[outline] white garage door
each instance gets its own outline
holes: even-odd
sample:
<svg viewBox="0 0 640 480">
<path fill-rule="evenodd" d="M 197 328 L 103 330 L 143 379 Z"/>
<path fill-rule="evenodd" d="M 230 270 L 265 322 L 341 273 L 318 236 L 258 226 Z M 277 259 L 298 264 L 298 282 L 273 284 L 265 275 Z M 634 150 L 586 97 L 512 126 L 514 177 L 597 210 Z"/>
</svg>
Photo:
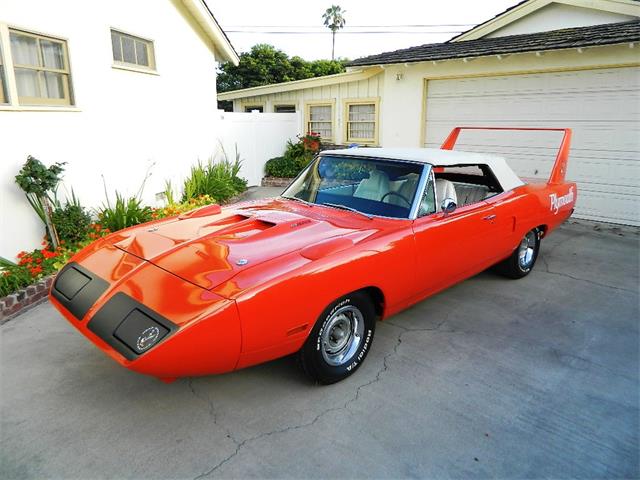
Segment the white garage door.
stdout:
<svg viewBox="0 0 640 480">
<path fill-rule="evenodd" d="M 427 81 L 426 130 L 426 147 L 438 147 L 453 126 L 509 126 L 568 127 L 574 129 L 567 179 L 578 182 L 579 194 L 574 217 L 631 225 L 640 225 L 640 68 L 632 67 L 551 73 L 440 80 Z M 548 178 L 562 134 L 529 132 L 517 133 L 469 131 L 461 134 L 456 148 L 460 150 L 492 152 L 505 156 L 512 167 L 522 177 L 537 177 Z"/>
</svg>

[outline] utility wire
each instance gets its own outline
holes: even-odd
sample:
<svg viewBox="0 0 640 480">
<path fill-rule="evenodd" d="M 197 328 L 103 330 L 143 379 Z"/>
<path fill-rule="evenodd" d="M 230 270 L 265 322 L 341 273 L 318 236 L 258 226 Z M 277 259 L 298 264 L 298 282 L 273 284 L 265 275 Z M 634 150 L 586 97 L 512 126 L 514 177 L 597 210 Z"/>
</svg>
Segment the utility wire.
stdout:
<svg viewBox="0 0 640 480">
<path fill-rule="evenodd" d="M 354 32 L 348 31 L 340 31 L 338 35 L 351 34 L 425 34 L 457 34 L 462 32 L 459 30 L 457 31 L 358 31 Z M 225 32 L 239 34 L 245 33 L 250 34 L 281 34 L 304 35 L 318 35 L 332 33 L 329 31 L 325 32 L 319 31 L 315 32 L 305 31 L 270 31 L 248 30 L 236 30 L 224 29 Z"/>
<path fill-rule="evenodd" d="M 447 27 L 467 27 L 474 26 L 477 24 L 408 24 L 406 25 L 346 25 L 346 28 L 400 28 L 404 27 L 411 28 L 416 28 Z M 231 28 L 316 28 L 325 29 L 326 27 L 322 25 L 228 25 L 223 27 L 224 29 Z"/>
</svg>

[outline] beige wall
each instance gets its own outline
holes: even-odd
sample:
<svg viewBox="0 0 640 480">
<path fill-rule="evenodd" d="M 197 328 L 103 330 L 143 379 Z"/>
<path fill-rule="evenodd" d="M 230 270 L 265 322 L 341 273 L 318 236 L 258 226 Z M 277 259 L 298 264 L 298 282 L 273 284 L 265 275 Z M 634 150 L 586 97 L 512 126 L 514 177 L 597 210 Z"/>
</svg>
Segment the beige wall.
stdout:
<svg viewBox="0 0 640 480">
<path fill-rule="evenodd" d="M 280 104 L 291 104 L 296 105 L 296 111 L 300 113 L 300 133 L 305 132 L 305 103 L 324 100 L 335 100 L 335 108 L 334 115 L 336 138 L 333 140 L 337 143 L 344 143 L 344 105 L 345 101 L 362 98 L 380 98 L 380 109 L 383 103 L 381 98 L 384 85 L 384 75 L 379 74 L 364 80 L 355 81 L 325 86 L 244 98 L 234 101 L 234 112 L 245 112 L 245 106 L 263 105 L 265 113 L 274 112 L 274 106 Z M 379 115 L 380 131 L 382 131 L 382 115 Z"/>
</svg>

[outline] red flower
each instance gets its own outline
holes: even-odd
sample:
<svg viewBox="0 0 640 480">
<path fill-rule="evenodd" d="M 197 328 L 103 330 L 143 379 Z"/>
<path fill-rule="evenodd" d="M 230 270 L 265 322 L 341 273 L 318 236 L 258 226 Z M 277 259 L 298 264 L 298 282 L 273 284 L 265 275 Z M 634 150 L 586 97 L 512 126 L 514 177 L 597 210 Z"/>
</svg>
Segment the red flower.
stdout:
<svg viewBox="0 0 640 480">
<path fill-rule="evenodd" d="M 38 266 L 31 268 L 30 271 L 31 275 L 35 277 L 36 276 L 42 272 L 42 267 Z"/>
<path fill-rule="evenodd" d="M 57 253 L 49 251 L 45 249 L 41 252 L 44 257 L 44 258 L 48 259 L 53 258 L 57 256 Z"/>
<path fill-rule="evenodd" d="M 22 251 L 17 254 L 17 258 L 21 258 L 25 256 L 26 255 L 28 254 L 24 251 Z"/>
</svg>

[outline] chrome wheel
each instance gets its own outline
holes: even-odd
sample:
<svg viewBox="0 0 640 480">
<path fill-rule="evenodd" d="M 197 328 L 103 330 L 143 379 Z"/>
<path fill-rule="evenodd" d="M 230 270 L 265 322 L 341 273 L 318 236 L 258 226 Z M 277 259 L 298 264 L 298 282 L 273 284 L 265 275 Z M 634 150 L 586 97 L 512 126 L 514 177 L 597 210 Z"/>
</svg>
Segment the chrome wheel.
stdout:
<svg viewBox="0 0 640 480">
<path fill-rule="evenodd" d="M 529 270 L 532 266 L 535 259 L 536 245 L 537 244 L 536 231 L 532 230 L 525 235 L 520 244 L 518 250 L 518 261 L 520 268 L 525 271 Z"/>
<path fill-rule="evenodd" d="M 364 330 L 364 319 L 363 315 L 359 309 L 352 305 L 347 305 L 335 311 L 326 323 L 321 334 L 321 349 L 323 358 L 329 365 L 336 366 L 340 366 L 346 364 L 353 358 L 359 347 L 362 341 Z"/>
</svg>

